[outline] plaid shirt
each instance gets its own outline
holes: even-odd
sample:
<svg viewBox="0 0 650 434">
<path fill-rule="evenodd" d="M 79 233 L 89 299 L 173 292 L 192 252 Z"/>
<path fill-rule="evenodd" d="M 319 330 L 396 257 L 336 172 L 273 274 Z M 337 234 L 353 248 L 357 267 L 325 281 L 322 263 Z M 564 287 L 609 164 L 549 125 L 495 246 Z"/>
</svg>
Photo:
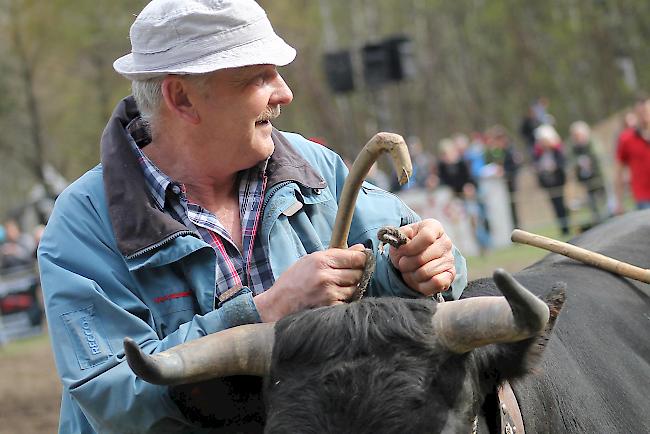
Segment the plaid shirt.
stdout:
<svg viewBox="0 0 650 434">
<path fill-rule="evenodd" d="M 141 125 L 132 125 L 126 128 L 133 134 L 129 137 L 133 150 L 137 154 L 148 188 L 159 208 L 192 230 L 196 230 L 204 241 L 214 249 L 217 257 L 215 299 L 215 306 L 233 296 L 244 286 L 249 287 L 255 295 L 260 294 L 274 283 L 272 272 L 263 247 L 259 242 L 255 244 L 257 231 L 261 222 L 261 210 L 266 184 L 265 168 L 266 161 L 257 166 L 239 174 L 239 199 L 243 241 L 243 251 L 240 252 L 230 235 L 214 214 L 197 204 L 188 201 L 184 185 L 174 181 L 159 169 L 142 151 L 136 142 L 142 136 Z"/>
</svg>

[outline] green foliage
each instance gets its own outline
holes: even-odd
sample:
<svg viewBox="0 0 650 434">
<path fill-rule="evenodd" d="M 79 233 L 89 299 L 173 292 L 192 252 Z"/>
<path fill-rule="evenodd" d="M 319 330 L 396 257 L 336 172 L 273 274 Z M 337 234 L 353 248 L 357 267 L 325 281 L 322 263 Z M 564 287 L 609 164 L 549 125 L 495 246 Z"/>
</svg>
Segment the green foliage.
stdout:
<svg viewBox="0 0 650 434">
<path fill-rule="evenodd" d="M 29 354 L 38 349 L 50 345 L 49 339 L 46 333 L 43 334 L 19 340 L 11 342 L 10 343 L 0 347 L 0 359 L 17 355 Z"/>
<path fill-rule="evenodd" d="M 636 91 L 650 87 L 650 59 L 646 54 L 650 30 L 644 21 L 650 14 L 650 3 L 645 0 L 552 0 L 541 2 L 507 0 L 261 0 L 279 34 L 298 49 L 298 60 L 282 71 L 295 94 L 295 103 L 284 111 L 277 126 L 325 138 L 333 148 L 351 158 L 377 129 L 389 129 L 405 135 L 418 135 L 431 148 L 443 137 L 458 131 L 469 132 L 499 122 L 515 132 L 529 102 L 540 95 L 548 96 L 561 133 L 576 118 L 593 122 L 628 105 Z M 129 93 L 129 83 L 112 71 L 112 61 L 129 50 L 128 30 L 134 15 L 146 4 L 146 0 L 48 0 L 0 0 L 0 129 L 0 158 L 16 164 L 3 165 L 0 182 L 13 188 L 4 192 L 0 212 L 21 202 L 24 191 L 38 178 L 33 165 L 50 162 L 71 180 L 98 162 L 98 141 L 108 116 L 119 99 Z M 374 92 L 364 88 L 361 78 L 359 50 L 365 43 L 398 33 L 409 35 L 415 43 L 418 77 Z M 344 48 L 353 50 L 358 90 L 349 95 L 335 96 L 327 88 L 321 59 L 325 51 Z M 637 89 L 629 88 L 617 63 L 624 56 L 634 63 L 638 84 Z M 30 109 L 30 94 L 36 104 Z"/>
</svg>

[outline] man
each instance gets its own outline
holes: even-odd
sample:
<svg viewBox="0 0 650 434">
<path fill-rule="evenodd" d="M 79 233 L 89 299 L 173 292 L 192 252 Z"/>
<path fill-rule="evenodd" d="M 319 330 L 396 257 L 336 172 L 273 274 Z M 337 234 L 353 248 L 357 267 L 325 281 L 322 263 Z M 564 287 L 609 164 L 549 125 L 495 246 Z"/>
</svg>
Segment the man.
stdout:
<svg viewBox="0 0 650 434">
<path fill-rule="evenodd" d="M 355 294 L 365 260 L 361 243 L 372 244 L 378 263 L 366 294 L 373 296 L 421 297 L 452 289 L 446 294 L 458 297 L 466 283 L 464 259 L 454 248 L 437 221 L 421 221 L 396 198 L 368 184 L 359 198 L 347 249 L 327 249 L 341 189 L 347 172 L 341 159 L 334 153 L 295 134 L 279 133 L 270 123 L 293 96 L 276 69 L 291 62 L 296 52 L 275 34 L 263 10 L 252 0 L 154 0 L 139 14 L 131 29 L 132 52 L 114 62 L 115 70 L 133 82 L 133 95 L 119 103 L 102 137 L 101 164 L 80 178 L 59 199 L 38 250 L 54 356 L 63 385 L 60 433 L 197 432 L 259 432 L 264 419 L 258 384 L 243 378 L 218 380 L 207 393 L 205 387 L 169 388 L 154 386 L 136 378 L 125 363 L 121 339 L 128 335 L 136 340 L 146 352 L 155 353 L 204 335 L 247 323 L 274 321 L 298 310 L 346 302 Z M 378 251 L 374 233 L 384 224 L 397 225 L 412 241 L 387 255 Z M 198 401 L 207 396 L 211 409 L 204 411 Z"/>
<path fill-rule="evenodd" d="M 638 209 L 645 209 L 650 208 L 650 98 L 644 96 L 638 100 L 635 106 L 635 111 L 637 119 L 637 126 L 625 129 L 619 136 L 616 153 L 615 186 L 617 204 L 616 213 L 623 213 L 624 177 L 626 167 L 629 171 L 631 191 Z"/>
<path fill-rule="evenodd" d="M 33 264 L 34 260 L 35 245 L 32 239 L 28 234 L 22 233 L 17 220 L 9 219 L 4 224 L 4 229 L 5 233 L 4 242 L 0 244 L 0 268 L 5 269 L 10 269 L 13 267 L 19 267 Z"/>
<path fill-rule="evenodd" d="M 569 213 L 565 202 L 564 187 L 566 183 L 565 159 L 564 148 L 561 138 L 553 126 L 549 125 L 542 125 L 535 130 L 536 143 L 534 148 L 535 162 L 535 168 L 540 186 L 546 190 L 558 222 L 562 235 L 567 236 L 570 232 L 569 219 Z"/>
<path fill-rule="evenodd" d="M 604 185 L 599 161 L 591 135 L 591 128 L 585 121 L 577 121 L 572 123 L 569 130 L 570 132 L 568 143 L 576 179 L 584 188 L 587 194 L 588 202 L 592 216 L 591 222 L 587 227 L 599 224 L 603 219 L 603 214 L 601 210 L 606 201 Z"/>
</svg>

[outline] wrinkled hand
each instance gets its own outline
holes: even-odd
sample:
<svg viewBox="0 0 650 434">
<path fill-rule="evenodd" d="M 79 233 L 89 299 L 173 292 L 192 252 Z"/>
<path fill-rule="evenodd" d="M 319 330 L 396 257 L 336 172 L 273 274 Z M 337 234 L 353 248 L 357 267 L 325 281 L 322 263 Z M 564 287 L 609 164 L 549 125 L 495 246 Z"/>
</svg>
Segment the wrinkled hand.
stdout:
<svg viewBox="0 0 650 434">
<path fill-rule="evenodd" d="M 301 258 L 285 271 L 268 290 L 253 298 L 262 321 L 266 322 L 275 321 L 291 313 L 314 307 L 338 304 L 348 301 L 358 289 L 357 285 L 362 275 L 366 260 L 363 245 L 359 244 L 346 249 L 330 249 L 309 254 Z"/>
<path fill-rule="evenodd" d="M 455 264 L 451 241 L 438 221 L 433 219 L 428 219 L 399 228 L 400 232 L 411 240 L 398 248 L 390 248 L 390 259 L 392 263 L 401 273 L 404 280 L 409 287 L 422 294 L 428 296 L 447 290 L 451 285 L 456 275 Z"/>
</svg>

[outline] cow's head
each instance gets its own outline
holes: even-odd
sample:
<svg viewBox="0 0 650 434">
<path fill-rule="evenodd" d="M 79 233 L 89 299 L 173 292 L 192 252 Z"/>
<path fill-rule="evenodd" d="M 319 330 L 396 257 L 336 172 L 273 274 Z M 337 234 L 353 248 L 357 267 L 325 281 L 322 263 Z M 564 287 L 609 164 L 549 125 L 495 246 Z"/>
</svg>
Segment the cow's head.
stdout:
<svg viewBox="0 0 650 434">
<path fill-rule="evenodd" d="M 266 433 L 296 432 L 313 433 L 329 432 L 382 433 L 469 432 L 485 396 L 499 381 L 525 374 L 539 356 L 564 299 L 563 290 L 554 291 L 545 303 L 529 292 L 504 271 L 496 271 L 494 278 L 505 297 L 479 297 L 438 304 L 431 300 L 381 299 L 368 298 L 354 303 L 302 312 L 283 319 L 276 324 L 259 324 L 239 327 L 205 337 L 152 356 L 145 356 L 133 341 L 124 342 L 128 360 L 135 373 L 144 379 L 159 384 L 176 384 L 229 375 L 252 374 L 266 377 L 265 393 L 267 412 Z"/>
</svg>

